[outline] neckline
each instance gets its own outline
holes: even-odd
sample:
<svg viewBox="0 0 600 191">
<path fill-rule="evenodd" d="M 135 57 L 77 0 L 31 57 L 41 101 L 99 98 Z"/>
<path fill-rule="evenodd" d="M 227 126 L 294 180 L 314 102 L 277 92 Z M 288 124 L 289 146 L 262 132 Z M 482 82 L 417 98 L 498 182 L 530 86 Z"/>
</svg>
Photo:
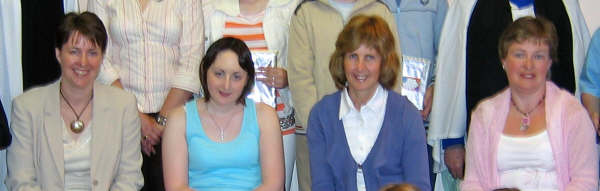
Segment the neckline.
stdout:
<svg viewBox="0 0 600 191">
<path fill-rule="evenodd" d="M 246 98 L 246 104 L 243 108 L 242 113 L 242 120 L 240 129 L 237 135 L 232 139 L 228 141 L 220 142 L 215 140 L 208 136 L 205 129 L 205 125 L 202 124 L 202 118 L 199 114 L 198 109 L 198 102 L 203 100 L 197 99 L 194 103 L 194 107 L 196 115 L 198 119 L 203 136 L 212 144 L 223 145 L 231 144 L 237 142 L 240 138 L 245 129 L 245 125 L 244 125 L 247 121 L 247 110 L 249 106 L 250 102 Z M 253 101 L 252 104 L 254 104 Z"/>
</svg>

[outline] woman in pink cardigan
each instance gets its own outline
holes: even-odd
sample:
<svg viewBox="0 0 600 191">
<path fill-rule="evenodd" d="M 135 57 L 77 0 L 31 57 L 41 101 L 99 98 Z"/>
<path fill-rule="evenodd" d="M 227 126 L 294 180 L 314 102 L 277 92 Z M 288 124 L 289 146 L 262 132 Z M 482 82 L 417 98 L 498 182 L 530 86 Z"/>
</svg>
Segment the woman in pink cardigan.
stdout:
<svg viewBox="0 0 600 191">
<path fill-rule="evenodd" d="M 509 83 L 509 87 L 496 95 L 481 102 L 472 115 L 467 145 L 466 174 L 460 190 L 491 190 L 503 188 L 517 188 L 523 190 L 565 190 L 590 191 L 598 189 L 598 157 L 596 148 L 594 128 L 584 108 L 574 96 L 548 81 L 548 70 L 557 56 L 557 35 L 553 24 L 542 18 L 524 17 L 511 24 L 501 35 L 499 43 L 499 52 Z"/>
</svg>

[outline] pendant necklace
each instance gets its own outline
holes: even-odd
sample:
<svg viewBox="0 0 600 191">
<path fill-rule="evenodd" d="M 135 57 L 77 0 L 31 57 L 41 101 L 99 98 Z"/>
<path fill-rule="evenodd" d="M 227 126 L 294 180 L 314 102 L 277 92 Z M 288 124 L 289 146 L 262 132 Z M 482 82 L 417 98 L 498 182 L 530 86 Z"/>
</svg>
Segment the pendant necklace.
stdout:
<svg viewBox="0 0 600 191">
<path fill-rule="evenodd" d="M 225 123 L 225 128 L 221 127 L 217 122 L 214 117 L 208 110 L 208 104 L 206 104 L 206 110 L 208 114 L 210 119 L 212 120 L 216 127 L 219 132 L 219 140 L 220 142 L 224 142 L 225 135 L 225 131 L 227 127 L 229 127 L 230 122 L 233 117 L 230 117 L 226 124 Z"/>
<path fill-rule="evenodd" d="M 70 127 L 71 131 L 72 131 L 77 134 L 82 132 L 85 126 L 84 122 L 81 120 L 80 119 L 81 116 L 91 102 L 93 97 L 93 93 L 88 102 L 79 114 L 78 114 L 68 100 L 67 100 L 62 91 L 62 88 L 59 88 L 59 91 L 61 96 L 65 101 L 69 107 L 76 117 L 76 120 L 71 122 Z"/>
<path fill-rule="evenodd" d="M 543 102 L 545 98 L 545 95 L 543 95 L 543 96 L 534 108 L 527 112 L 523 112 L 515 103 L 511 94 L 511 103 L 515 108 L 522 116 L 521 123 L 519 130 L 521 131 L 525 131 L 529 128 L 531 123 L 530 114 L 538 108 Z"/>
</svg>

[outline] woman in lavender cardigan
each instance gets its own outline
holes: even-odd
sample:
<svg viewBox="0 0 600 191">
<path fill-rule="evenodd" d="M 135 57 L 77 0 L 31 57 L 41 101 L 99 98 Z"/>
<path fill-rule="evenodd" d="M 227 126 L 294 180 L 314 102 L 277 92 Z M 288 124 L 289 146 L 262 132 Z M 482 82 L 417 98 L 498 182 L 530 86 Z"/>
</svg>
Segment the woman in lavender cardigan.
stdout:
<svg viewBox="0 0 600 191">
<path fill-rule="evenodd" d="M 335 51 L 331 58 L 329 68 L 337 87 L 340 91 L 326 96 L 313 107 L 309 116 L 307 136 L 308 140 L 313 191 L 333 191 L 363 190 L 374 191 L 392 183 L 407 183 L 414 184 L 422 190 L 430 190 L 428 163 L 426 152 L 425 134 L 420 114 L 406 98 L 390 90 L 395 85 L 400 65 L 395 49 L 393 36 L 384 20 L 376 16 L 365 16 L 359 15 L 351 19 L 338 37 Z"/>
</svg>

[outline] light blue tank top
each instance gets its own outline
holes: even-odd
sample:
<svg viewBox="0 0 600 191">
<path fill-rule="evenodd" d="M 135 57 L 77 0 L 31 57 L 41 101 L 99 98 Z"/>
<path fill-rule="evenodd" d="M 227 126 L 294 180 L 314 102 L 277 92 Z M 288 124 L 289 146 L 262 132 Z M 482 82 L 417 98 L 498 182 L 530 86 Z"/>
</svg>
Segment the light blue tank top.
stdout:
<svg viewBox="0 0 600 191">
<path fill-rule="evenodd" d="M 190 187 L 196 190 L 207 191 L 247 191 L 252 190 L 261 184 L 261 172 L 259 156 L 259 131 L 256 114 L 255 104 L 251 99 L 246 99 L 243 114 L 242 126 L 239 135 L 234 139 L 228 142 L 222 143 L 216 142 L 212 140 L 205 134 L 197 109 L 196 100 L 186 103 L 186 138 L 188 146 L 188 174 Z"/>
</svg>

